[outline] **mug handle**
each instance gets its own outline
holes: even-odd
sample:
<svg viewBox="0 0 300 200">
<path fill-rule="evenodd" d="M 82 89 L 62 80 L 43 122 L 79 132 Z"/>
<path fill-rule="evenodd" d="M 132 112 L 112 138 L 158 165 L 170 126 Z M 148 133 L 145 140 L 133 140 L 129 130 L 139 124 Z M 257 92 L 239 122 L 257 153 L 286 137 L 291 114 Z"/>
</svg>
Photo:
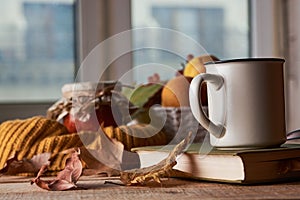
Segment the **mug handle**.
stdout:
<svg viewBox="0 0 300 200">
<path fill-rule="evenodd" d="M 190 85 L 189 94 L 189 98 L 191 110 L 194 116 L 199 123 L 210 133 L 217 138 L 220 138 L 224 136 L 226 130 L 224 126 L 220 124 L 216 124 L 211 121 L 207 116 L 203 110 L 201 104 L 202 106 L 201 99 L 199 97 L 201 93 L 201 86 L 203 82 L 207 82 L 212 84 L 215 88 L 213 89 L 218 90 L 224 85 L 224 80 L 222 76 L 213 74 L 205 73 L 201 73 L 194 77 Z"/>
</svg>

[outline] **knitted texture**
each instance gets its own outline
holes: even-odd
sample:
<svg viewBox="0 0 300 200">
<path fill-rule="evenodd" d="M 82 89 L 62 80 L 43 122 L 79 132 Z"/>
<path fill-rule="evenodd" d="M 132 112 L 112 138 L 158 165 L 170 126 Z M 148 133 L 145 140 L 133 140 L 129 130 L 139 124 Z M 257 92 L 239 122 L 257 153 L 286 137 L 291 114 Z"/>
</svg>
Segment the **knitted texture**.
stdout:
<svg viewBox="0 0 300 200">
<path fill-rule="evenodd" d="M 58 153 L 64 150 L 69 149 L 74 147 L 78 147 L 82 146 L 80 138 L 76 133 L 72 134 L 68 133 L 67 129 L 62 125 L 58 122 L 44 118 L 43 117 L 38 116 L 23 120 L 15 120 L 3 122 L 0 126 L 0 170 L 6 166 L 6 161 L 16 156 L 17 160 L 27 159 L 31 159 L 35 155 L 48 152 L 52 155 L 53 158 L 50 164 L 49 169 L 54 171 L 63 169 L 65 164 L 64 160 L 65 160 L 67 155 L 59 154 Z"/>
<path fill-rule="evenodd" d="M 136 125 L 126 126 L 123 125 L 115 128 L 111 126 L 109 127 L 105 127 L 103 130 L 109 138 L 113 138 L 120 142 L 124 144 L 124 149 L 130 151 L 132 148 L 137 147 L 145 146 L 162 145 L 166 145 L 168 142 L 167 138 L 165 133 L 161 131 L 150 125 L 144 124 L 134 124 Z"/>
<path fill-rule="evenodd" d="M 54 120 L 51 120 L 41 116 L 36 116 L 31 118 L 23 120 L 14 120 L 3 122 L 0 126 L 0 171 L 6 166 L 8 159 L 16 158 L 17 160 L 30 159 L 37 155 L 44 153 L 51 153 L 51 161 L 48 170 L 54 172 L 62 170 L 65 166 L 65 162 L 69 155 L 60 153 L 65 150 L 77 147 L 82 147 L 81 137 L 87 140 L 87 138 L 94 138 L 98 134 L 95 132 L 91 132 L 69 133 L 65 126 Z M 102 129 L 108 137 L 115 139 L 123 144 L 125 149 L 130 151 L 131 148 L 143 146 L 156 145 L 162 145 L 167 144 L 167 140 L 165 134 L 151 126 L 143 124 L 138 124 L 130 126 L 108 127 Z"/>
</svg>

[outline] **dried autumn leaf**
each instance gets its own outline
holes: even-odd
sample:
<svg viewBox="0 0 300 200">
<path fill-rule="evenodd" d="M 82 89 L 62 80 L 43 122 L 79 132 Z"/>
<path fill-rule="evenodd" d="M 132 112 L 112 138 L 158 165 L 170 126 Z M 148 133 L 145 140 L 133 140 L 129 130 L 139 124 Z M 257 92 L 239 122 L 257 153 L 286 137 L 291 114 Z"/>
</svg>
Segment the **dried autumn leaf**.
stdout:
<svg viewBox="0 0 300 200">
<path fill-rule="evenodd" d="M 23 158 L 22 160 L 18 160 L 17 158 L 18 154 L 17 152 L 14 157 L 8 160 L 6 165 L 1 171 L 0 169 L 0 174 L 13 175 L 24 173 L 34 173 L 38 172 L 41 167 L 42 166 L 48 164 L 50 156 L 50 153 L 43 153 L 36 155 L 34 155 L 31 159 Z"/>
<path fill-rule="evenodd" d="M 99 175 L 110 176 L 119 175 L 119 170 L 117 170 L 106 165 L 101 162 L 90 153 L 90 150 L 89 150 L 84 147 L 82 147 L 81 150 L 81 158 L 85 164 L 86 166 L 86 167 L 83 171 L 83 175 Z M 107 152 L 105 150 L 103 153 L 99 152 L 102 154 Z M 98 153 L 96 152 L 95 152 L 93 153 Z"/>
<path fill-rule="evenodd" d="M 80 152 L 79 148 L 76 152 L 76 150 L 72 150 L 71 157 L 66 160 L 66 164 L 65 169 L 58 173 L 57 178 L 63 180 L 65 180 L 72 183 L 76 183 L 78 180 L 82 172 L 82 167 L 83 169 L 82 163 L 79 157 Z"/>
<path fill-rule="evenodd" d="M 81 161 L 79 157 L 80 151 L 78 150 L 72 149 L 71 157 L 67 159 L 66 164 L 64 169 L 58 173 L 57 177 L 53 180 L 41 180 L 40 178 L 47 169 L 48 165 L 43 165 L 40 170 L 36 177 L 31 182 L 31 184 L 35 183 L 38 186 L 43 189 L 49 190 L 52 191 L 59 191 L 71 189 L 76 188 L 76 183 L 78 180 L 82 172 L 82 165 Z"/>
<path fill-rule="evenodd" d="M 86 138 L 81 138 L 84 144 L 84 148 L 81 148 L 82 152 L 81 158 L 85 163 L 89 169 L 94 169 L 95 171 L 99 170 L 99 173 L 103 172 L 103 169 L 114 169 L 121 170 L 121 166 L 123 155 L 124 149 L 124 145 L 120 142 L 114 139 L 110 138 L 104 133 L 102 129 L 99 129 L 96 135 L 94 135 L 95 137 Z M 107 172 L 108 176 L 109 175 L 111 171 L 113 174 L 112 170 Z"/>
<path fill-rule="evenodd" d="M 131 185 L 144 184 L 153 180 L 156 182 L 161 183 L 161 182 L 160 178 L 164 177 L 169 176 L 172 170 L 172 169 L 176 164 L 176 157 L 182 153 L 183 153 L 187 146 L 190 144 L 192 136 L 192 132 L 189 132 L 188 136 L 178 144 L 175 146 L 173 150 L 169 153 L 168 157 L 163 160 L 157 164 L 152 166 L 139 169 L 134 169 L 121 172 L 120 178 L 123 183 L 127 185 Z"/>
</svg>

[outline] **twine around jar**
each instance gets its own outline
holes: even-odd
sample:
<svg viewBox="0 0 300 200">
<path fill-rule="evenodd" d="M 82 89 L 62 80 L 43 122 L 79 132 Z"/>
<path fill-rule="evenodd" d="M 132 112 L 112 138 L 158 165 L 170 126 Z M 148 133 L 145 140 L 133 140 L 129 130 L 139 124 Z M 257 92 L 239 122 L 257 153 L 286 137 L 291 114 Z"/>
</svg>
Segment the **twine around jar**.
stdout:
<svg viewBox="0 0 300 200">
<path fill-rule="evenodd" d="M 88 89 L 80 88 L 73 87 L 73 91 L 67 91 L 63 92 L 63 97 L 51 106 L 47 111 L 47 118 L 59 121 L 63 119 L 66 115 L 71 114 L 77 117 L 78 119 L 85 120 L 90 113 L 96 110 L 102 106 L 111 106 L 113 100 L 114 109 L 119 109 L 120 113 L 125 115 L 122 118 L 122 124 L 124 124 L 128 121 L 128 117 L 126 117 L 126 113 L 128 113 L 128 109 L 132 109 L 134 107 L 130 103 L 128 99 L 120 92 L 120 88 L 125 86 L 117 82 L 109 82 L 108 87 L 103 84 L 103 88 Z M 70 90 L 70 84 L 69 87 Z M 126 108 L 126 110 L 123 109 Z"/>
</svg>

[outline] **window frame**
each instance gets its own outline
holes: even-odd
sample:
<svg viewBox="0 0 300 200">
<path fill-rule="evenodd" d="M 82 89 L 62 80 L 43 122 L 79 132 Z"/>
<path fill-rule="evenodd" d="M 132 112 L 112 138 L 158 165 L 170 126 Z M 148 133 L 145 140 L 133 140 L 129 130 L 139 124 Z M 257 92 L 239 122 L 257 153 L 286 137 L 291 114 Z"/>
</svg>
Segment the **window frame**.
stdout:
<svg viewBox="0 0 300 200">
<path fill-rule="evenodd" d="M 78 71 L 80 64 L 92 49 L 98 44 L 106 38 L 120 32 L 131 29 L 131 11 L 130 0 L 112 0 L 108 1 L 90 0 L 78 0 L 75 2 L 77 15 L 76 16 L 77 31 L 76 40 L 77 45 L 76 52 L 77 58 L 76 65 Z M 251 20 L 250 47 L 251 57 L 283 57 L 285 51 L 283 43 L 283 27 L 281 17 L 281 12 L 280 10 L 281 2 L 270 0 L 249 0 Z M 0 122 L 8 119 L 25 118 L 37 115 L 45 115 L 47 109 L 55 102 L 49 101 L 47 102 L 36 102 L 24 103 L 20 102 L 16 103 L 0 103 L 1 116 L 0 117 Z M 84 77 L 92 76 L 92 70 L 79 75 L 81 80 L 84 80 Z M 126 58 L 127 66 L 131 66 L 131 58 Z M 277 40 L 278 40 L 281 42 L 279 44 L 271 42 Z M 115 72 L 117 72 L 117 66 L 113 67 Z M 267 29 L 262 29 L 267 26 L 270 27 Z M 118 13 L 118 16 L 117 16 L 112 13 Z M 97 71 L 97 66 L 93 69 Z"/>
<path fill-rule="evenodd" d="M 285 36 L 284 33 L 284 23 L 283 19 L 284 15 L 284 5 L 283 1 L 265 0 L 249 0 L 250 16 L 250 26 L 251 34 L 250 38 L 251 50 L 251 57 L 284 57 L 286 52 L 285 45 L 283 45 Z M 277 40 L 279 42 L 273 42 Z"/>
</svg>

